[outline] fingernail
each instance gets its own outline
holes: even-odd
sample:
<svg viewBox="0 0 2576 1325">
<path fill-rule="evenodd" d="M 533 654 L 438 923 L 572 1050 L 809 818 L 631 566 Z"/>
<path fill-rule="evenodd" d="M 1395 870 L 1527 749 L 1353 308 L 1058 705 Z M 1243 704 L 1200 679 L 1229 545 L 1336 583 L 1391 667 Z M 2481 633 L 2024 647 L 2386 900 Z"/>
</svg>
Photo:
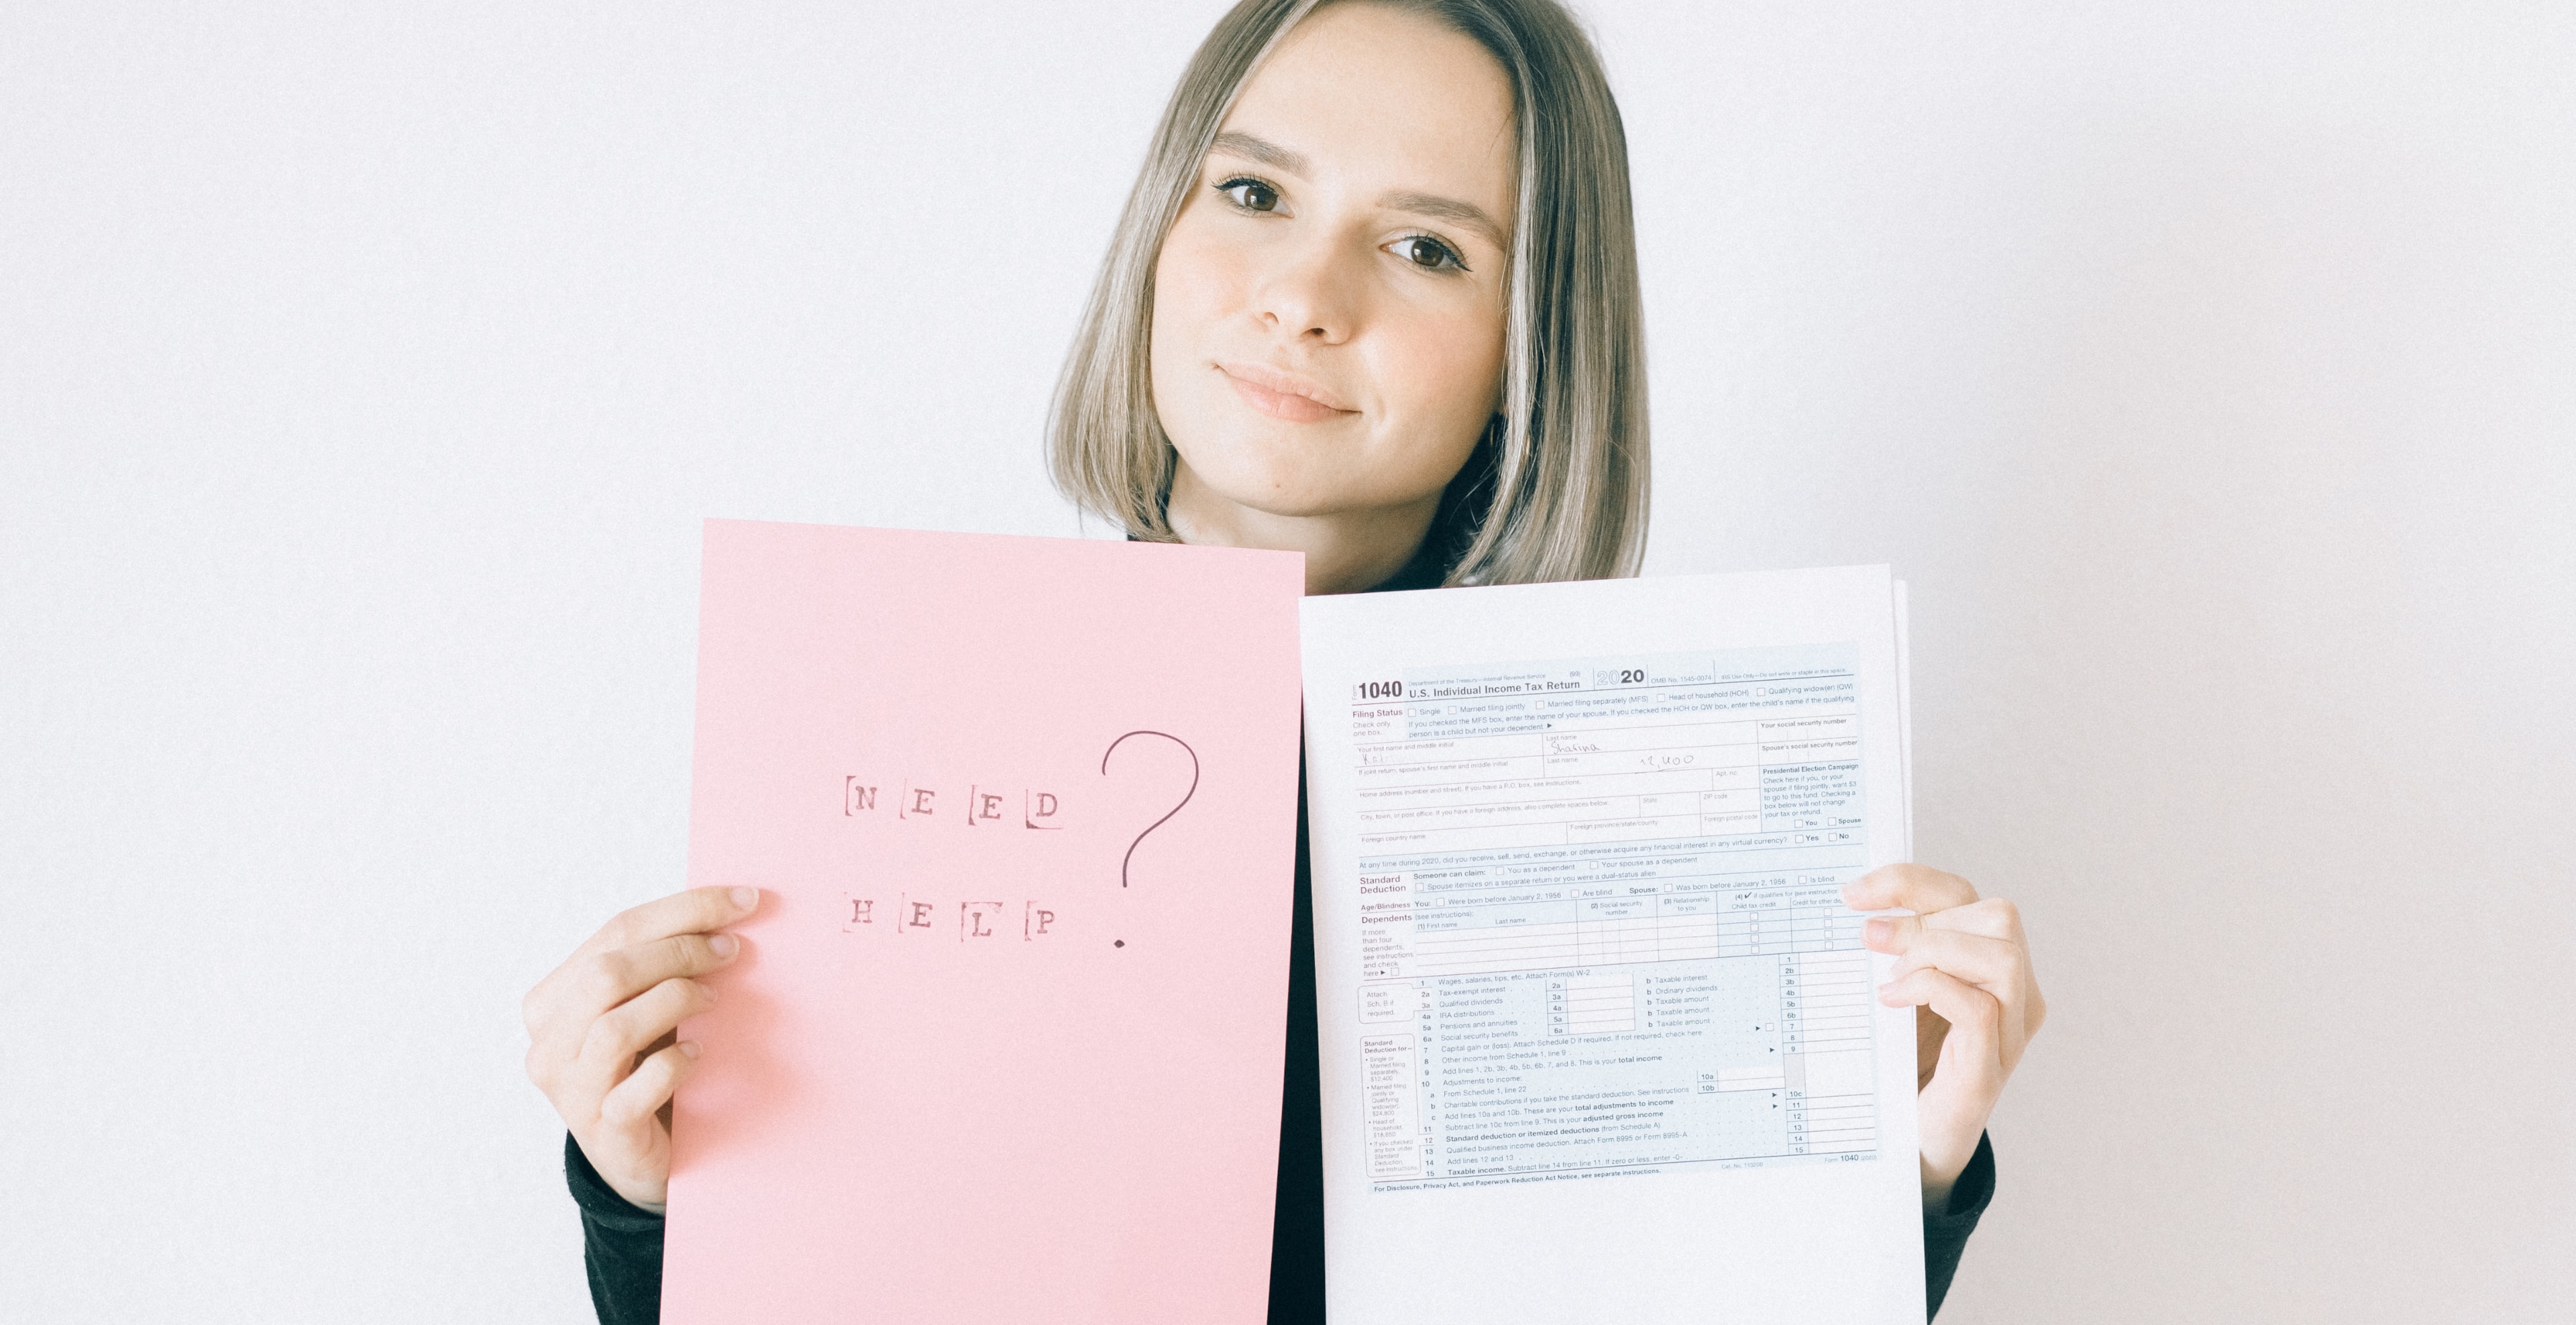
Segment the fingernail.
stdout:
<svg viewBox="0 0 2576 1325">
<path fill-rule="evenodd" d="M 701 1051 L 700 1045 L 694 1041 L 682 1041 L 678 1047 L 684 1056 L 693 1059 L 697 1058 Z"/>
<path fill-rule="evenodd" d="M 735 936 L 728 934 L 717 934 L 709 939 L 709 946 L 719 958 L 731 959 L 739 949 L 739 941 Z"/>
<path fill-rule="evenodd" d="M 1894 931 L 1893 921 L 1885 919 L 1872 919 L 1865 922 L 1864 933 L 1866 941 L 1877 943 L 1887 942 L 1892 938 Z"/>
<path fill-rule="evenodd" d="M 752 908 L 758 903 L 759 891 L 754 887 L 735 887 L 730 890 L 730 898 L 737 908 L 747 910 Z"/>
</svg>

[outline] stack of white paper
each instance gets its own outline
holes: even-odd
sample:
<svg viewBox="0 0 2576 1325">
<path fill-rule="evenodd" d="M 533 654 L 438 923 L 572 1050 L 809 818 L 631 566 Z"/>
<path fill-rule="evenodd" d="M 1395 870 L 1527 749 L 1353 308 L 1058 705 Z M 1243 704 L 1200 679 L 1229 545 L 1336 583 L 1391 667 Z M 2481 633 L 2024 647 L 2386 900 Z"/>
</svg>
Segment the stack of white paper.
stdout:
<svg viewBox="0 0 2576 1325">
<path fill-rule="evenodd" d="M 1914 1012 L 1875 1001 L 1888 959 L 1859 947 L 1860 917 L 1839 902 L 1843 882 L 1910 854 L 1901 586 L 1878 567 L 1308 598 L 1302 622 L 1325 1131 L 1329 1315 L 1336 1322 L 1920 1322 L 1924 1317 L 1914 1083 Z"/>
</svg>

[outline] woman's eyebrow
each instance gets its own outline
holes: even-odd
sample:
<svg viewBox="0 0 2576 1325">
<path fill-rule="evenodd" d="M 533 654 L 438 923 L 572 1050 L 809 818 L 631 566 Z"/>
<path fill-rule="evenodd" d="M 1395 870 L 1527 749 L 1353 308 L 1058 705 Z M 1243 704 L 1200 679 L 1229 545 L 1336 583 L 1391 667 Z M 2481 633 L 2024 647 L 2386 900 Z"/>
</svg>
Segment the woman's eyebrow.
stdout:
<svg viewBox="0 0 2576 1325">
<path fill-rule="evenodd" d="M 1456 222 L 1476 231 L 1498 249 L 1509 249 L 1509 242 L 1502 226 L 1483 209 L 1464 201 L 1419 193 L 1399 192 L 1385 195 L 1380 204 L 1389 209 L 1414 215 Z"/>
<path fill-rule="evenodd" d="M 1211 145 L 1211 150 L 1223 150 L 1289 174 L 1304 176 L 1309 174 L 1311 169 L 1308 159 L 1301 154 L 1250 134 L 1237 131 L 1227 131 L 1217 135 Z"/>
</svg>

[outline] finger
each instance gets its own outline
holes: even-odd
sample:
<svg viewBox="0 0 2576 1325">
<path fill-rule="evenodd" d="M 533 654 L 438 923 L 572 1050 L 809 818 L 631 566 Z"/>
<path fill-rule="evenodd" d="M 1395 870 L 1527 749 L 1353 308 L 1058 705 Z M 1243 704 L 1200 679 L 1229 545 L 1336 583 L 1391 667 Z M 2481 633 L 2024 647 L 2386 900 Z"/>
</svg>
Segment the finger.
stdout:
<svg viewBox="0 0 2576 1325">
<path fill-rule="evenodd" d="M 1902 954 L 1910 950 L 1919 936 L 1931 933 L 1955 933 L 2002 942 L 2026 950 L 2026 942 L 2010 903 L 1997 899 L 1918 916 L 1900 915 L 1872 917 L 1860 928 L 1863 945 L 1881 953 Z"/>
<path fill-rule="evenodd" d="M 678 934 L 633 947 L 600 953 L 579 960 L 565 972 L 556 987 L 543 993 L 540 1009 L 532 1016 L 532 1033 L 549 1040 L 582 1033 L 603 1014 L 666 980 L 703 975 L 731 963 L 741 952 L 741 942 L 734 934 Z"/>
<path fill-rule="evenodd" d="M 712 1007 L 717 998 L 713 989 L 688 979 L 668 979 L 596 1019 L 585 1036 L 574 1067 L 580 1089 L 602 1098 L 631 1072 L 637 1056 L 662 1037 L 673 1032 L 681 1020 Z"/>
<path fill-rule="evenodd" d="M 675 935 L 607 953 L 593 960 L 593 974 L 586 987 L 602 1013 L 669 979 L 698 977 L 728 965 L 739 956 L 742 944 L 737 935 L 690 933 Z"/>
<path fill-rule="evenodd" d="M 605 925 L 575 953 L 577 957 L 636 946 L 680 934 L 709 932 L 738 922 L 756 911 L 760 895 L 756 887 L 699 887 L 672 894 L 621 912 Z"/>
<path fill-rule="evenodd" d="M 2036 1034 L 2046 1019 L 2049 1008 L 2032 969 L 2029 946 L 2016 906 L 2004 899 L 1988 899 L 1919 917 L 1876 917 L 1863 924 L 1863 946 L 1890 954 L 1911 955 L 1920 937 L 1948 930 L 2008 942 L 2018 975 L 2007 987 L 1985 978 L 1993 969 L 1990 963 L 1951 970 L 2003 996 L 2012 1015 L 2008 1020 L 2022 1041 Z M 1951 969 L 1949 960 L 1934 958 L 1929 963 Z M 1900 970 L 1922 963 L 1900 963 Z"/>
<path fill-rule="evenodd" d="M 746 887 L 689 889 L 619 913 L 523 997 L 523 1019 L 531 1037 L 541 1049 L 569 1035 L 575 1042 L 600 1012 L 648 985 L 644 970 L 624 977 L 600 962 L 608 953 L 688 933 L 704 933 L 746 918 L 758 908 L 759 889 Z"/>
<path fill-rule="evenodd" d="M 1956 1027 L 1958 1019 L 1954 1008 L 1932 994 L 1954 987 L 1978 996 L 1968 1004 L 1975 1015 L 1985 1019 L 1968 1028 L 1968 1037 L 1960 1042 L 1963 1051 L 1990 1055 L 2003 1073 L 2009 1073 L 2021 1056 L 2029 1037 L 2025 1016 L 2027 986 L 2017 980 L 2000 988 L 1983 986 L 1943 969 L 1925 966 L 1904 972 L 1882 986 L 1882 1000 L 1898 1006 L 1907 1001 L 1927 1007 Z M 1892 991 L 1900 996 L 1919 993 L 1921 997 L 1888 998 Z"/>
<path fill-rule="evenodd" d="M 2006 941 L 2014 947 L 2019 976 L 2014 996 L 2006 1000 L 2017 1012 L 2018 1034 L 2025 1039 L 2037 1032 L 2047 1017 L 2047 1003 L 2038 986 L 2030 958 L 2029 945 L 2017 907 L 2006 899 L 1990 898 L 1917 918 L 1887 917 L 1900 927 L 1915 926 L 1905 933 L 1950 930 Z M 1893 934 L 1887 943 L 1872 940 L 1877 920 L 1864 925 L 1863 944 L 1883 952 L 1904 953 L 1907 948 L 1891 945 L 1899 940 Z"/>
<path fill-rule="evenodd" d="M 1861 939 L 1864 946 L 1878 952 L 1901 956 L 1924 929 L 1921 918 L 1913 916 L 1870 917 L 1861 928 Z"/>
<path fill-rule="evenodd" d="M 611 1127 L 630 1128 L 648 1123 L 671 1098 L 677 1086 L 693 1071 L 700 1049 L 696 1041 L 680 1041 L 645 1057 L 630 1074 L 602 1099 L 599 1112 L 600 1120 Z"/>
<path fill-rule="evenodd" d="M 1871 871 L 1843 887 L 1844 904 L 1863 911 L 1903 908 L 1921 914 L 1939 911 L 1976 901 L 1978 895 L 1972 884 L 1959 876 L 1925 866 L 1910 864 L 1894 864 Z"/>
<path fill-rule="evenodd" d="M 2027 951 L 2018 944 L 1983 936 L 1922 927 L 1907 937 L 1890 979 L 1896 979 L 1916 969 L 1932 968 L 1985 989 L 2012 1004 L 2027 975 Z"/>
<path fill-rule="evenodd" d="M 2025 937 L 2017 907 L 2006 899 L 1989 898 L 1941 910 L 1923 917 L 1924 923 L 1931 928 L 1955 930 L 2020 943 Z"/>
<path fill-rule="evenodd" d="M 2017 1061 L 2030 1029 L 2029 1009 L 2035 995 L 2025 948 L 2001 940 L 1937 930 L 1923 931 L 1891 972 L 1890 983 L 1898 982 L 1918 971 L 1931 971 L 1977 988 L 1995 999 L 2000 1006 L 1998 1054 L 2006 1065 Z"/>
<path fill-rule="evenodd" d="M 1880 987 L 1879 1000 L 1889 1006 L 1927 1006 L 1950 1024 L 1941 1052 L 1943 1072 L 1956 1065 L 1968 1074 L 1967 1086 L 1998 1089 L 2007 1071 L 2003 1049 L 2003 1010 L 1999 1001 L 1987 992 L 1936 970 L 1920 969 Z"/>
</svg>

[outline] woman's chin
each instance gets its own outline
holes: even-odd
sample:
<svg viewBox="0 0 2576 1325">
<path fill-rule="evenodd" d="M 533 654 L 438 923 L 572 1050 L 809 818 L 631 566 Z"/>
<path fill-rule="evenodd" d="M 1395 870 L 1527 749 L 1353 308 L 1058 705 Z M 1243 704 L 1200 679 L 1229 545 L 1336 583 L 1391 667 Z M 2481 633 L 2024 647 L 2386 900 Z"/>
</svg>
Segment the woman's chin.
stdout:
<svg viewBox="0 0 2576 1325">
<path fill-rule="evenodd" d="M 1417 499 L 1404 491 L 1390 491 L 1384 458 L 1367 455 L 1367 437 L 1332 425 L 1288 425 L 1265 419 L 1250 423 L 1238 418 L 1200 435 L 1206 440 L 1182 448 L 1187 475 L 1175 488 L 1176 505 L 1188 488 L 1201 490 L 1190 495 L 1268 517 L 1310 519 L 1379 510 Z M 1425 472 L 1429 492 L 1437 494 L 1444 477 Z M 1354 482 L 1363 475 L 1381 480 L 1374 483 Z"/>
<path fill-rule="evenodd" d="M 1196 506 L 1207 515 L 1225 513 L 1287 519 L 1307 519 L 1343 514 L 1380 504 L 1372 494 L 1351 492 L 1346 475 L 1319 475 L 1301 468 L 1240 467 L 1213 472 L 1193 466 L 1195 481 L 1186 495 L 1176 488 L 1175 506 Z"/>
<path fill-rule="evenodd" d="M 1309 519 L 1347 513 L 1365 504 L 1346 493 L 1283 482 L 1245 487 L 1230 484 L 1223 487 L 1209 485 L 1210 492 L 1221 501 L 1243 512 L 1284 519 Z"/>
</svg>

